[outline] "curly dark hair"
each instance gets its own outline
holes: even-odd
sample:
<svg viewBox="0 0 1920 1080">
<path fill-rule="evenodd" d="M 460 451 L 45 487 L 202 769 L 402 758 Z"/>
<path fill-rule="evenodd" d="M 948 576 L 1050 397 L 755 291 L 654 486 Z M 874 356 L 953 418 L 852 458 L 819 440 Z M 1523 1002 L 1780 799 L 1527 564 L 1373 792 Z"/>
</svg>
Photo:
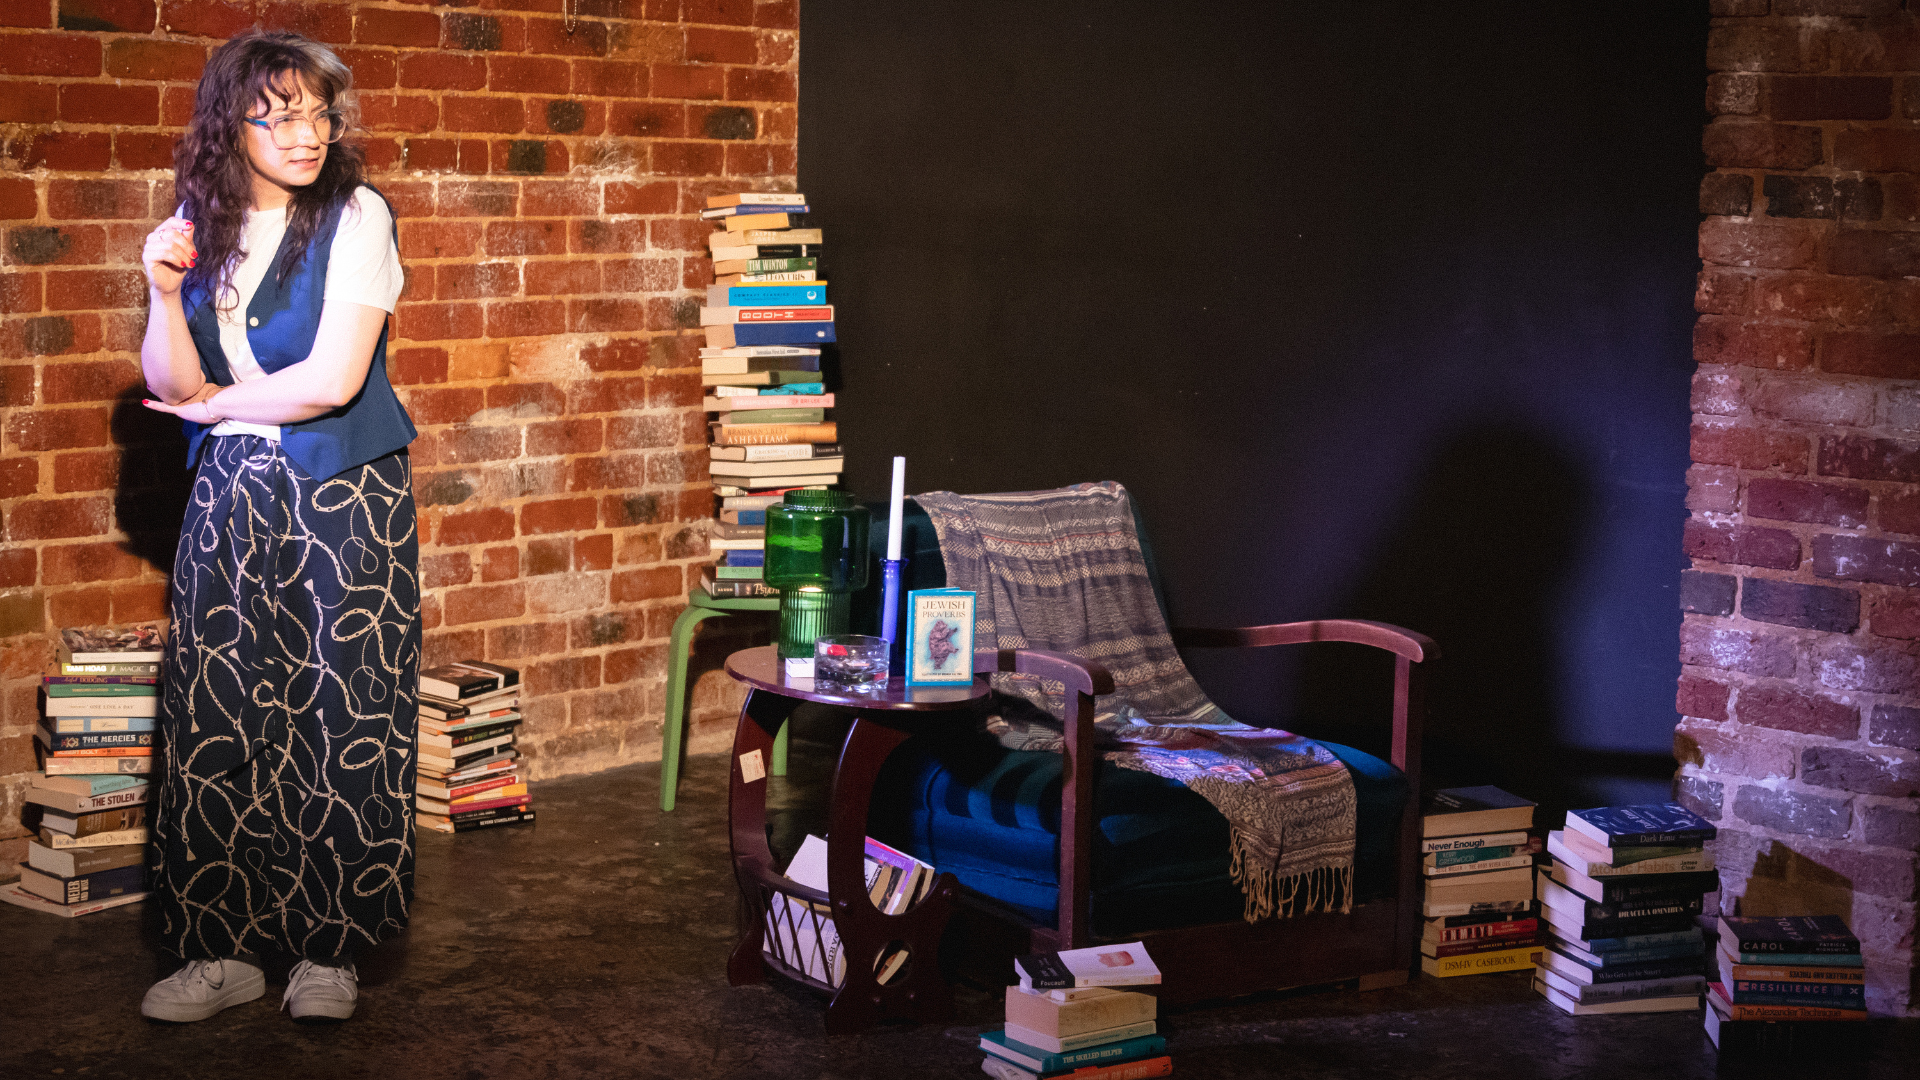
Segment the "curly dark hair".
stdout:
<svg viewBox="0 0 1920 1080">
<path fill-rule="evenodd" d="M 241 33 L 212 52 L 196 91 L 192 119 L 175 148 L 175 181 L 184 216 L 195 224 L 193 243 L 200 256 L 185 282 L 225 299 L 239 261 L 245 212 L 252 206 L 253 174 L 245 147 L 245 119 L 256 106 L 271 107 L 273 96 L 288 101 L 304 86 L 342 116 L 350 132 L 358 126 L 351 72 L 330 48 L 298 34 L 254 29 Z M 330 146 L 315 182 L 293 190 L 283 255 L 274 269 L 278 281 L 300 266 L 328 211 L 364 182 L 364 155 L 359 147 L 343 141 Z"/>
</svg>

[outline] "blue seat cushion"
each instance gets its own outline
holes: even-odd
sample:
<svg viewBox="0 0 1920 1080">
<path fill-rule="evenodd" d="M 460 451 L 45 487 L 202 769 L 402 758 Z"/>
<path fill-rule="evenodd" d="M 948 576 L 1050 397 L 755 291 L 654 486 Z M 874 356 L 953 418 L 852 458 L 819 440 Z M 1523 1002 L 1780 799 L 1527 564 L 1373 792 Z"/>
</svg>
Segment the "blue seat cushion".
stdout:
<svg viewBox="0 0 1920 1080">
<path fill-rule="evenodd" d="M 957 876 L 960 882 L 1050 927 L 1057 918 L 1061 754 L 1010 750 L 983 738 L 907 741 L 888 760 L 873 791 L 869 830 L 873 836 Z M 1091 909 L 1094 933 L 1109 937 L 1241 918 L 1245 899 L 1229 873 L 1229 825 L 1212 805 L 1177 781 L 1100 762 L 1096 763 Z M 1357 793 L 1356 900 L 1392 893 L 1394 852 L 1408 792 L 1404 774 L 1385 761 L 1350 747 L 1321 743 L 1350 769 Z"/>
</svg>

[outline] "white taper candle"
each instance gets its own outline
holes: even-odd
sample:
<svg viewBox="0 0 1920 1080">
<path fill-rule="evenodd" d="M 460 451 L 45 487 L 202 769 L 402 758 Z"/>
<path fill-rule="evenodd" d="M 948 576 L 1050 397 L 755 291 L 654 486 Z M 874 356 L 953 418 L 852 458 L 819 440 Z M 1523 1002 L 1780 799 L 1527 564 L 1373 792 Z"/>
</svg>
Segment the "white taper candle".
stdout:
<svg viewBox="0 0 1920 1080">
<path fill-rule="evenodd" d="M 889 518 L 889 530 L 886 559 L 898 562 L 901 558 L 901 544 L 902 540 L 905 462 L 904 456 L 894 456 L 893 461 Z"/>
</svg>

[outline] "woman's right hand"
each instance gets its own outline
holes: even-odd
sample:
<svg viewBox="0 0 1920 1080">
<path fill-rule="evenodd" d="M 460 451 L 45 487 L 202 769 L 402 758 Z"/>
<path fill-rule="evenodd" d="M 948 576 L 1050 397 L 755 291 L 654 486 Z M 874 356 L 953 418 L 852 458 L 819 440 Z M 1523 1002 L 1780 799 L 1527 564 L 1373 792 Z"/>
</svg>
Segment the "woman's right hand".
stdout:
<svg viewBox="0 0 1920 1080">
<path fill-rule="evenodd" d="M 142 262 L 151 287 L 164 295 L 172 295 L 180 290 L 187 270 L 197 263 L 197 251 L 192 240 L 193 222 L 179 217 L 170 217 L 164 221 L 147 237 L 142 256 Z"/>
</svg>

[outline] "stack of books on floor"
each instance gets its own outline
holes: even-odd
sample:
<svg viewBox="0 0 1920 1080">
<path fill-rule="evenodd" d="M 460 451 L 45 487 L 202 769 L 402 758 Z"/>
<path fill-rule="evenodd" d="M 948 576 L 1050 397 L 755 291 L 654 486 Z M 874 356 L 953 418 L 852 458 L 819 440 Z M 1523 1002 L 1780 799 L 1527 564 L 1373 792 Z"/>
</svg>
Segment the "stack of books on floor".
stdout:
<svg viewBox="0 0 1920 1080">
<path fill-rule="evenodd" d="M 1445 789 L 1434 793 L 1423 818 L 1424 927 L 1421 942 L 1421 968 L 1429 976 L 1448 977 L 1533 968 L 1539 925 L 1533 910 L 1533 864 L 1539 842 L 1530 835 L 1535 804 L 1493 786 Z"/>
<path fill-rule="evenodd" d="M 1716 828 L 1676 803 L 1598 808 L 1568 812 L 1565 830 L 1548 833 L 1548 850 L 1553 862 L 1538 875 L 1537 889 L 1548 934 L 1533 987 L 1553 1004 L 1572 1015 L 1685 1011 L 1697 1008 L 1706 983 L 1702 973 L 1705 938 L 1698 924 L 1705 894 L 1719 889 L 1713 861 L 1703 844 L 1715 836 Z"/>
<path fill-rule="evenodd" d="M 829 909 L 777 891 L 771 896 L 766 915 L 762 953 L 794 972 L 838 989 L 846 979 L 846 957 Z M 864 871 L 869 898 L 877 910 L 892 916 L 906 912 L 931 890 L 937 876 L 935 868 L 868 836 L 864 845 Z M 796 884 L 823 892 L 828 892 L 828 847 L 825 838 L 808 834 L 784 874 Z M 911 955 L 907 949 L 895 949 L 877 958 L 874 970 L 875 980 L 886 985 L 900 975 Z"/>
<path fill-rule="evenodd" d="M 441 832 L 459 832 L 529 823 L 536 818 L 514 740 L 520 723 L 518 670 L 509 667 L 469 660 L 420 672 L 419 745 L 416 799 L 418 827 Z"/>
<path fill-rule="evenodd" d="M 764 511 L 788 490 L 836 484 L 844 467 L 835 423 L 825 418 L 835 399 L 823 382 L 820 345 L 835 340 L 832 310 L 818 272 L 821 229 L 807 227 L 803 194 L 736 193 L 711 197 L 702 217 L 721 226 L 709 237 L 716 275 L 700 313 L 708 344 L 701 352 L 706 411 L 713 413 L 710 473 L 721 506 L 711 532 L 712 548 L 722 554 L 718 565 L 703 570 L 702 585 L 715 597 L 777 596 L 763 584 Z"/>
<path fill-rule="evenodd" d="M 1834 1037 L 1833 1023 L 1867 1020 L 1861 945 L 1840 916 L 1721 917 L 1716 955 L 1719 979 L 1711 984 L 1705 1018 L 1706 1030 L 1717 1048 L 1787 1054 L 1797 1049 L 1832 1050 L 1844 1041 Z"/>
<path fill-rule="evenodd" d="M 1164 1036 L 1157 1032 L 1157 999 L 1149 994 L 1115 988 L 1159 984 L 1162 975 L 1140 941 L 1019 957 L 1014 964 L 1019 983 L 1007 990 L 1005 1029 L 983 1033 L 980 1045 L 987 1052 L 982 1071 L 1001 1080 L 1029 1080 L 1070 1076 L 1078 1080 L 1138 1080 L 1172 1074 L 1172 1058 L 1166 1054 Z"/>
<path fill-rule="evenodd" d="M 122 629 L 87 627 L 61 630 L 55 666 L 43 675 L 42 720 L 33 732 L 41 766 L 24 797 L 38 812 L 37 835 L 29 840 L 27 862 L 20 864 L 20 881 L 0 891 L 0 899 L 69 918 L 135 902 L 147 895 L 145 853 L 148 836 L 145 813 L 151 785 L 164 630 L 154 624 Z"/>
</svg>

